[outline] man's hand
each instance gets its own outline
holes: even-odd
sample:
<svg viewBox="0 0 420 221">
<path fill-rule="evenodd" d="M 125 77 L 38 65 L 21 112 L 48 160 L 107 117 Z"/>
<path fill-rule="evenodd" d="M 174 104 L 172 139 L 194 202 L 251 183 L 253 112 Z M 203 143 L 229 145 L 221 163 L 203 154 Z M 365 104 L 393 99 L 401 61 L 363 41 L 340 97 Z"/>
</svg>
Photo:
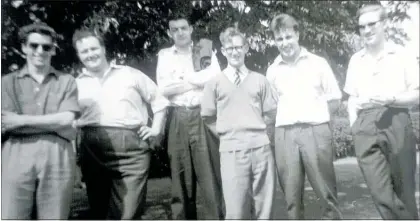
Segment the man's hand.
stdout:
<svg viewBox="0 0 420 221">
<path fill-rule="evenodd" d="M 156 138 L 159 134 L 160 133 L 159 130 L 154 129 L 147 126 L 142 126 L 137 133 L 141 139 L 145 141 L 150 138 Z"/>
<path fill-rule="evenodd" d="M 372 97 L 370 100 L 370 102 L 371 102 L 378 105 L 389 105 L 394 103 L 395 101 L 395 97 L 388 97 L 379 95 L 379 96 Z"/>
<path fill-rule="evenodd" d="M 1 132 L 3 133 L 7 131 L 13 130 L 20 127 L 24 126 L 24 118 L 21 116 L 15 113 L 6 111 L 3 111 L 1 114 L 1 121 L 2 119 L 1 126 Z"/>
</svg>

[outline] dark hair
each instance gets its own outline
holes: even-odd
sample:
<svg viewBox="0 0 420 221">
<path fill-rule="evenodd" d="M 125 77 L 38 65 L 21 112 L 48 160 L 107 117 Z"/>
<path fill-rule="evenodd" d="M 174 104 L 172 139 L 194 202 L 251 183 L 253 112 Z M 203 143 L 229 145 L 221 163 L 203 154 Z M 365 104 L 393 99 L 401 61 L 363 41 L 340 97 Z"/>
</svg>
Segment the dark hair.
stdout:
<svg viewBox="0 0 420 221">
<path fill-rule="evenodd" d="M 380 14 L 380 19 L 383 20 L 387 18 L 388 16 L 388 14 L 386 10 L 382 5 L 378 3 L 379 4 L 369 3 L 371 4 L 367 4 L 363 5 L 357 12 L 356 17 L 357 21 L 361 15 L 370 12 L 379 12 Z"/>
<path fill-rule="evenodd" d="M 97 38 L 100 44 L 100 45 L 105 46 L 105 42 L 103 37 L 101 33 L 100 33 L 94 29 L 88 28 L 82 28 L 75 31 L 72 38 L 72 44 L 75 49 L 76 49 L 76 42 L 84 38 L 89 37 L 93 37 Z"/>
<path fill-rule="evenodd" d="M 190 26 L 192 25 L 191 11 L 188 9 L 180 10 L 182 9 L 176 9 L 178 10 L 170 11 L 168 18 L 168 24 L 171 21 L 181 20 L 183 19 L 187 21 Z"/>
<path fill-rule="evenodd" d="M 293 28 L 294 31 L 299 32 L 300 28 L 299 24 L 295 18 L 288 14 L 282 13 L 277 15 L 272 19 L 272 20 L 270 24 L 270 28 L 272 32 L 276 32 L 283 28 Z"/>
<path fill-rule="evenodd" d="M 32 33 L 38 33 L 44 35 L 50 36 L 52 39 L 53 43 L 56 43 L 57 39 L 57 34 L 54 29 L 49 26 L 45 23 L 41 22 L 37 22 L 29 25 L 24 26 L 20 28 L 18 33 L 19 39 L 22 44 L 27 42 L 28 38 L 28 36 Z"/>
</svg>

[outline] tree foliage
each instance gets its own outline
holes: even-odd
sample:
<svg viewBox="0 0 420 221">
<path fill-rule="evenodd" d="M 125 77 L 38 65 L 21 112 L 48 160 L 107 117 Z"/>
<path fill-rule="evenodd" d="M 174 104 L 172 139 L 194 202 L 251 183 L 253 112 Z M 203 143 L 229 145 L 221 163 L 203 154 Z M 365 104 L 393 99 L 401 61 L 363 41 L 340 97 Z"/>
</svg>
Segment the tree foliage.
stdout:
<svg viewBox="0 0 420 221">
<path fill-rule="evenodd" d="M 205 37 L 212 39 L 217 49 L 220 49 L 219 33 L 226 27 L 235 25 L 246 34 L 251 47 L 246 60 L 248 67 L 263 74 L 278 53 L 273 44 L 272 35 L 269 30 L 268 24 L 273 15 L 282 12 L 289 13 L 297 18 L 301 24 L 301 44 L 310 50 L 326 58 L 330 63 L 341 85 L 345 78 L 343 74 L 350 56 L 358 49 L 360 44 L 356 31 L 355 15 L 357 10 L 367 1 L 281 1 L 274 0 L 260 1 L 200 0 L 196 1 L 184 0 L 164 0 L 156 1 L 150 0 L 130 1 L 56 1 L 4 0 L 2 4 L 2 75 L 14 70 L 24 63 L 23 57 L 17 37 L 17 32 L 20 27 L 35 21 L 44 21 L 55 29 L 61 36 L 58 53 L 53 59 L 53 65 L 57 68 L 71 72 L 77 69 L 79 63 L 72 47 L 71 38 L 74 30 L 83 26 L 95 27 L 105 34 L 108 55 L 122 63 L 126 63 L 142 70 L 154 80 L 157 53 L 160 48 L 170 46 L 171 42 L 167 35 L 168 16 L 175 11 L 182 10 L 191 13 L 191 17 L 194 24 L 194 38 Z M 391 2 L 394 6 L 390 13 L 393 20 L 400 20 L 406 18 L 407 2 Z M 401 30 L 393 28 L 390 33 L 395 41 L 405 37 Z M 219 51 L 218 56 L 223 68 L 226 64 L 226 61 Z"/>
</svg>

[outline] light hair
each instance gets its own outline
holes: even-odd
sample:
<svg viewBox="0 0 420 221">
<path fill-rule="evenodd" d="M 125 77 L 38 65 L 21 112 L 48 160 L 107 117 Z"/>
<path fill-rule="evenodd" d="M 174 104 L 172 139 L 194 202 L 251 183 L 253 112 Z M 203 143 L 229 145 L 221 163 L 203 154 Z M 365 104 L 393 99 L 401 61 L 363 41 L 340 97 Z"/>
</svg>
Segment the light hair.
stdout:
<svg viewBox="0 0 420 221">
<path fill-rule="evenodd" d="M 241 37 L 245 45 L 246 44 L 248 43 L 245 37 L 245 35 L 236 28 L 232 27 L 228 27 L 222 32 L 221 33 L 219 37 L 221 43 L 224 45 L 229 42 L 231 41 L 231 40 L 234 36 L 238 36 Z"/>
<path fill-rule="evenodd" d="M 380 20 L 383 20 L 388 18 L 388 14 L 386 10 L 382 5 L 378 4 L 367 4 L 363 6 L 357 11 L 356 17 L 357 21 L 359 19 L 361 15 L 370 12 L 379 12 L 380 14 Z"/>
</svg>

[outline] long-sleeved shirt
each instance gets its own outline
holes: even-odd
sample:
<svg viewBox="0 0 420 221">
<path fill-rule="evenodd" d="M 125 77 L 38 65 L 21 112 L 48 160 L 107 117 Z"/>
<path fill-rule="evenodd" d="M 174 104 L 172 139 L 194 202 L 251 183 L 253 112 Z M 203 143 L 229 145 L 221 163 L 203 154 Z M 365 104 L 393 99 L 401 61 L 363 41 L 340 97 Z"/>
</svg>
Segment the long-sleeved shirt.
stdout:
<svg viewBox="0 0 420 221">
<path fill-rule="evenodd" d="M 168 86 L 179 83 L 188 83 L 187 78 L 191 77 L 202 78 L 204 82 L 209 81 L 212 77 L 221 72 L 220 67 L 215 54 L 212 54 L 210 66 L 200 71 L 195 72 L 192 57 L 192 49 L 187 53 L 180 53 L 174 45 L 172 47 L 161 49 L 158 54 L 158 61 L 156 73 L 157 84 L 161 91 Z M 199 106 L 203 88 L 196 88 L 184 93 L 168 97 L 172 105 L 177 106 L 183 106 L 190 107 Z"/>
<path fill-rule="evenodd" d="M 370 99 L 376 96 L 384 96 L 390 98 L 404 92 L 414 90 L 419 90 L 419 66 L 415 57 L 406 52 L 402 47 L 389 42 L 387 42 L 382 52 L 378 57 L 374 58 L 367 53 L 366 49 L 363 49 L 352 56 L 349 62 L 344 90 L 348 94 L 350 95 L 348 104 L 349 119 L 351 126 L 356 119 L 358 110 L 370 108 L 377 106 L 370 102 Z"/>
<path fill-rule="evenodd" d="M 228 77 L 232 69 L 226 68 L 224 72 L 216 76 L 205 85 L 201 107 L 201 114 L 205 122 L 209 123 L 216 116 L 216 130 L 220 137 L 220 152 L 253 148 L 269 144 L 269 140 L 266 129 L 266 124 L 264 120 L 264 116 L 276 111 L 276 102 L 270 85 L 263 75 L 247 70 L 248 74 L 247 73 L 239 85 L 235 85 Z"/>
<path fill-rule="evenodd" d="M 169 103 L 169 101 L 161 95 L 155 83 L 146 75 L 142 72 L 129 66 L 118 65 L 111 63 L 109 70 L 100 78 L 89 73 L 85 70 L 75 79 L 79 90 L 79 104 L 82 110 L 82 115 L 79 120 L 78 126 L 92 125 L 99 126 L 122 127 L 132 129 L 143 125 L 147 125 L 148 119 L 147 104 L 150 104 L 153 113 L 165 110 Z"/>
<path fill-rule="evenodd" d="M 328 101 L 333 100 L 341 99 L 342 95 L 334 75 L 328 63 L 325 59 L 307 51 L 308 50 L 302 47 L 300 53 L 295 63 L 291 64 L 286 63 L 280 55 L 274 60 L 273 64 L 269 66 L 266 76 L 278 96 L 278 103 L 276 121 L 276 127 L 287 125 L 292 125 L 298 123 L 319 124 L 330 121 Z"/>
</svg>

